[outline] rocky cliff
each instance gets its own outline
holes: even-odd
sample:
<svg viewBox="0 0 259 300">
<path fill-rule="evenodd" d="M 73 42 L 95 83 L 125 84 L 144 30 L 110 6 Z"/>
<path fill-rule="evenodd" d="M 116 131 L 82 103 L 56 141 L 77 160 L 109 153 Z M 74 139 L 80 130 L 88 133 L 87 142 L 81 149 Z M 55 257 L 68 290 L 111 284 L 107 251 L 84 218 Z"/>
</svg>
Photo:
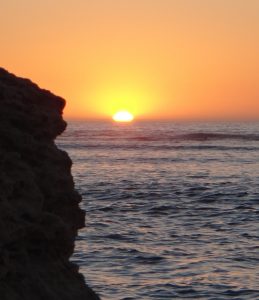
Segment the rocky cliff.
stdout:
<svg viewBox="0 0 259 300">
<path fill-rule="evenodd" d="M 55 96 L 48 91 L 41 89 L 29 80 L 18 78 L 0 68 L 0 300 L 39 300 L 63 300 L 100 299 L 85 283 L 82 276 L 78 272 L 78 267 L 70 262 L 69 259 L 73 252 L 75 239 L 78 229 L 84 226 L 84 212 L 77 206 L 81 199 L 80 195 L 75 191 L 71 170 L 71 161 L 67 154 L 56 147 L 54 139 L 65 130 L 66 124 L 62 118 L 62 112 L 65 102 L 62 98 Z"/>
</svg>

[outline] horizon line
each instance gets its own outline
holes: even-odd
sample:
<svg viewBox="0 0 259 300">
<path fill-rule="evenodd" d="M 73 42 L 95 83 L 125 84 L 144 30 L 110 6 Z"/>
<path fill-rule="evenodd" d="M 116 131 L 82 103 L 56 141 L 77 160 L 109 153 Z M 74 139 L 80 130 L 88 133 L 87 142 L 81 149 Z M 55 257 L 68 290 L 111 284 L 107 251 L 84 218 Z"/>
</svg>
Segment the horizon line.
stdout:
<svg viewBox="0 0 259 300">
<path fill-rule="evenodd" d="M 211 119 L 203 118 L 173 118 L 136 118 L 132 121 L 128 123 L 145 122 L 174 122 L 178 123 L 185 122 L 200 122 L 213 123 L 217 122 L 228 123 L 250 122 L 259 122 L 259 117 L 257 117 L 252 118 L 209 118 Z M 91 122 L 106 122 L 117 123 L 111 118 L 97 118 L 77 117 L 63 117 L 65 121 L 70 121 Z"/>
</svg>

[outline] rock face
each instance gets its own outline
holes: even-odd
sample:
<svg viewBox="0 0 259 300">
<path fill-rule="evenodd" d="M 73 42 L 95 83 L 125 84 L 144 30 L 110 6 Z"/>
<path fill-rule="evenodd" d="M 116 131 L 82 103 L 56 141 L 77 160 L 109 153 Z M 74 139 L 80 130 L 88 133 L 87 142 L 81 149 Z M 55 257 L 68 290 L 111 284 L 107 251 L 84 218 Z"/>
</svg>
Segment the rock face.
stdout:
<svg viewBox="0 0 259 300">
<path fill-rule="evenodd" d="M 75 191 L 71 170 L 71 161 L 67 154 L 56 147 L 54 139 L 66 129 L 66 124 L 61 117 L 65 102 L 62 98 L 55 96 L 48 91 L 41 89 L 29 80 L 18 78 L 0 68 L 0 300 L 7 300 L 82 300 L 100 299 L 84 282 L 84 278 L 78 271 L 78 267 L 68 261 L 74 249 L 74 242 L 78 229 L 84 226 L 84 212 L 77 206 L 81 199 L 80 195 Z"/>
</svg>

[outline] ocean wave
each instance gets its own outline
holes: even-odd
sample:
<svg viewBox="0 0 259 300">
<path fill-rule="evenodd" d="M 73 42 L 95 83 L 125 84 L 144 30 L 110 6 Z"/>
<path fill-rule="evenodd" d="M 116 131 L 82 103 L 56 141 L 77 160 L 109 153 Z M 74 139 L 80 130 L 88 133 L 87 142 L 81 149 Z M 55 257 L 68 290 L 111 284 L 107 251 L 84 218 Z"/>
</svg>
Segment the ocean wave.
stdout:
<svg viewBox="0 0 259 300">
<path fill-rule="evenodd" d="M 62 148 L 67 150 L 71 149 L 76 150 L 85 150 L 89 149 L 104 150 L 112 150 L 116 149 L 123 150 L 135 150 L 133 151 L 142 150 L 152 150 L 156 151 L 165 150 L 205 150 L 226 151 L 258 151 L 259 147 L 253 146 L 243 146 L 239 145 L 235 146 L 221 145 L 201 145 L 203 144 L 195 145 L 186 144 L 184 145 L 161 145 L 147 144 L 143 145 L 133 144 L 109 144 L 95 143 L 97 144 L 90 143 L 92 144 L 69 145 L 62 144 Z"/>
<path fill-rule="evenodd" d="M 230 140 L 236 140 L 255 141 L 259 141 L 259 135 L 251 134 L 233 134 L 213 133 L 207 133 L 199 132 L 197 133 L 191 133 L 175 136 L 176 139 L 191 140 L 196 140 L 200 141 L 209 140 L 221 140 L 225 139 Z"/>
<path fill-rule="evenodd" d="M 73 132 L 68 135 L 65 134 L 58 139 L 61 140 L 68 138 L 69 140 L 72 136 L 75 139 L 83 140 L 87 138 L 91 138 L 91 140 L 97 139 L 110 140 L 126 140 L 146 142 L 167 141 L 198 141 L 221 140 L 229 140 L 252 141 L 259 141 L 259 134 L 251 134 L 229 133 L 207 132 L 195 132 L 178 134 L 170 131 L 166 132 L 166 131 L 160 133 L 151 131 L 151 132 L 140 133 L 140 134 L 133 131 L 127 132 L 105 131 L 101 131 L 89 132 L 85 131 L 79 134 L 77 132 Z"/>
</svg>

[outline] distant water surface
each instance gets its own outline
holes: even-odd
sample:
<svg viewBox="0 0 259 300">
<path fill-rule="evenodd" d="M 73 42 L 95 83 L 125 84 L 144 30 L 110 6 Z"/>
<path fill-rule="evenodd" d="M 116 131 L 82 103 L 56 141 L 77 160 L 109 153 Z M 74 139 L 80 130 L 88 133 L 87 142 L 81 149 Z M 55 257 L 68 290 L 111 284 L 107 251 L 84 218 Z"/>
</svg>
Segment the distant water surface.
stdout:
<svg viewBox="0 0 259 300">
<path fill-rule="evenodd" d="M 88 283 L 106 300 L 192 299 L 211 300 L 230 299 L 234 300 L 259 299 L 259 123 L 195 123 L 143 122 L 128 124 L 119 124 L 100 122 L 70 122 L 66 131 L 57 141 L 58 146 L 68 152 L 73 161 L 73 174 L 77 188 L 83 197 L 82 207 L 87 211 L 86 228 L 80 231 L 73 260 L 78 263 Z"/>
</svg>

